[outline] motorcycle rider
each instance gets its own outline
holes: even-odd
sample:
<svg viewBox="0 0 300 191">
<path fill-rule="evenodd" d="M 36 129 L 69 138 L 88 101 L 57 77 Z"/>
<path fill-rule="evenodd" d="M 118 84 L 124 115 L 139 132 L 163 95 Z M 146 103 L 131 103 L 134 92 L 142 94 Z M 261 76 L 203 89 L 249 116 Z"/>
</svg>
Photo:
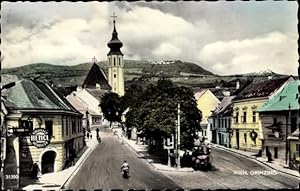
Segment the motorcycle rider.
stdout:
<svg viewBox="0 0 300 191">
<path fill-rule="evenodd" d="M 121 165 L 121 171 L 123 175 L 125 169 L 127 169 L 129 172 L 129 165 L 125 159 Z"/>
</svg>

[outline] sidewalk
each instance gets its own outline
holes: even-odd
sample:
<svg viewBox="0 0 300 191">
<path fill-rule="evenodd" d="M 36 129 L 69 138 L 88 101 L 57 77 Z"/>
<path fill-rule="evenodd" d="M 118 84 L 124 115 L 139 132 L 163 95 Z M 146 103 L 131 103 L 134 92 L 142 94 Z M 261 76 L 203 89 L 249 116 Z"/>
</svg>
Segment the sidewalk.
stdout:
<svg viewBox="0 0 300 191">
<path fill-rule="evenodd" d="M 39 180 L 33 183 L 22 188 L 22 190 L 35 190 L 39 189 L 44 190 L 61 190 L 62 188 L 76 172 L 81 166 L 86 159 L 91 153 L 93 150 L 98 144 L 97 140 L 96 139 L 96 132 L 92 130 L 93 138 L 91 139 L 85 139 L 86 141 L 86 145 L 77 155 L 75 159 L 75 165 L 61 171 L 52 173 L 48 173 L 40 176 Z M 29 182 L 33 180 L 28 180 Z"/>
<path fill-rule="evenodd" d="M 280 172 L 283 173 L 293 176 L 298 177 L 300 177 L 300 173 L 295 170 L 290 169 L 277 162 L 267 162 L 267 159 L 262 157 L 257 157 L 256 158 L 255 153 L 246 151 L 229 148 L 226 147 L 221 145 L 211 143 L 212 146 L 217 148 L 238 154 L 256 161 L 267 166 L 272 169 Z"/>
<path fill-rule="evenodd" d="M 135 140 L 130 140 L 123 136 L 123 141 L 128 145 L 135 151 L 139 158 L 145 159 L 148 163 L 151 166 L 155 169 L 157 170 L 164 171 L 174 171 L 187 172 L 191 172 L 195 171 L 191 168 L 182 168 L 178 169 L 174 167 L 169 167 L 168 165 L 160 163 L 158 157 L 156 157 L 148 153 L 147 145 L 138 144 L 137 145 Z M 116 134 L 119 138 L 121 141 L 122 129 L 120 128 L 114 128 L 116 129 L 112 129 L 112 131 L 116 130 Z"/>
</svg>

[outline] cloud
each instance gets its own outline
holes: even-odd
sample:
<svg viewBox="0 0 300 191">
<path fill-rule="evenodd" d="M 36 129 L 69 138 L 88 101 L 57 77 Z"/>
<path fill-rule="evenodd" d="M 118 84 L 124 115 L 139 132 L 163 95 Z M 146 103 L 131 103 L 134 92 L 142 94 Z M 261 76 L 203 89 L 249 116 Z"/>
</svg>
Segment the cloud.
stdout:
<svg viewBox="0 0 300 191">
<path fill-rule="evenodd" d="M 255 38 L 241 40 L 219 41 L 205 45 L 201 50 L 199 54 L 199 59 L 200 61 L 209 65 L 213 72 L 220 74 L 234 74 L 254 72 L 261 71 L 269 69 L 277 73 L 292 74 L 296 74 L 298 65 L 297 40 L 298 37 L 275 31 Z"/>
<path fill-rule="evenodd" d="M 253 12 L 248 10 L 246 6 L 242 6 L 245 14 L 238 10 L 239 5 L 235 4 L 196 2 L 165 3 L 115 2 L 91 2 L 87 3 L 79 2 L 50 2 L 46 3 L 17 2 L 13 3 L 2 3 L 2 7 L 3 25 L 1 50 L 5 58 L 2 64 L 3 67 L 14 67 L 39 62 L 64 65 L 73 65 L 90 61 L 95 55 L 98 60 L 106 60 L 108 51 L 107 42 L 111 39 L 112 27 L 111 13 L 116 12 L 118 17 L 116 26 L 119 34 L 119 38 L 123 43 L 122 51 L 125 59 L 144 59 L 148 60 L 177 59 L 201 64 L 204 68 L 220 74 L 239 73 L 268 68 L 281 73 L 288 73 L 296 71 L 297 53 L 297 35 L 290 34 L 296 34 L 292 26 L 297 24 L 293 20 L 289 24 L 286 19 L 292 16 L 284 16 L 284 19 L 276 23 L 278 17 L 283 18 L 277 15 L 278 7 L 274 13 L 277 17 L 271 17 L 272 13 L 269 9 L 267 18 L 262 18 L 265 27 L 261 27 L 260 22 L 252 18 Z M 256 10 L 257 5 L 252 3 L 252 10 Z M 236 69 L 242 62 L 244 67 Z M 287 67 L 282 63 L 289 63 L 292 65 Z M 271 32 L 271 28 L 279 32 Z M 292 6 L 282 6 L 281 9 Z M 282 31 L 277 28 L 283 26 Z M 263 10 L 260 6 L 259 13 Z"/>
</svg>

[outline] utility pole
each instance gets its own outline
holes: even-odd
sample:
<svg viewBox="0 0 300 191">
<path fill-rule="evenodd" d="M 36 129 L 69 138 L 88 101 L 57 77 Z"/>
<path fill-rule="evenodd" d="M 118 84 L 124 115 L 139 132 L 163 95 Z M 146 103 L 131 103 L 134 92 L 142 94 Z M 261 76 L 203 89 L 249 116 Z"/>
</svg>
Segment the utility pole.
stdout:
<svg viewBox="0 0 300 191">
<path fill-rule="evenodd" d="M 177 158 L 178 156 L 177 161 L 177 168 L 181 168 L 180 159 L 180 152 L 179 154 L 180 148 L 180 105 L 178 102 L 178 114 L 177 125 L 178 123 L 177 128 L 177 141 L 178 139 L 177 144 Z"/>
</svg>

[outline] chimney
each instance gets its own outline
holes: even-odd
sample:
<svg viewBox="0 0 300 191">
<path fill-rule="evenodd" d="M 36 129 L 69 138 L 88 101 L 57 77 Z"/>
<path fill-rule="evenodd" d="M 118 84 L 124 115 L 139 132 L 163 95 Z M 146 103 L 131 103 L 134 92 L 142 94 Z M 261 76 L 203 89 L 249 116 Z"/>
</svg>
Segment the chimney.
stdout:
<svg viewBox="0 0 300 191">
<path fill-rule="evenodd" d="M 100 89 L 100 87 L 101 87 L 99 83 L 96 83 L 96 89 Z"/>
<path fill-rule="evenodd" d="M 239 89 L 240 87 L 240 83 L 238 79 L 236 82 L 236 89 Z"/>
<path fill-rule="evenodd" d="M 81 91 L 82 90 L 82 86 L 78 85 L 76 89 L 76 91 Z"/>
</svg>

